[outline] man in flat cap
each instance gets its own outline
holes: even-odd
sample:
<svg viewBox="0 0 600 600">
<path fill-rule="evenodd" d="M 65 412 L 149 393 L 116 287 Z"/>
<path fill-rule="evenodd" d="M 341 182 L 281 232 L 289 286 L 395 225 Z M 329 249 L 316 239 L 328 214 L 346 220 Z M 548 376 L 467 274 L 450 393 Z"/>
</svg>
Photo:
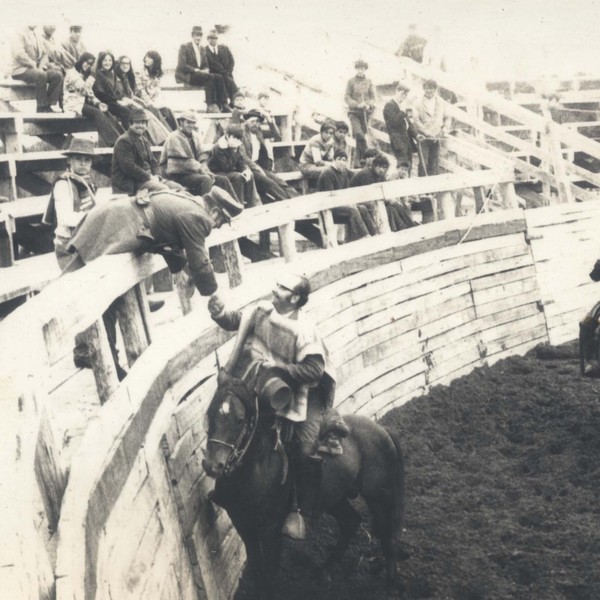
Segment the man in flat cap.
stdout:
<svg viewBox="0 0 600 600">
<path fill-rule="evenodd" d="M 164 180 L 158 173 L 158 162 L 154 156 L 149 142 L 145 134 L 148 121 L 146 111 L 140 108 L 132 108 L 131 113 L 131 123 L 129 129 L 117 139 L 114 148 L 112 160 L 112 188 L 114 193 L 125 193 L 129 195 L 134 195 L 141 190 L 154 191 L 183 190 L 182 186 L 172 181 Z"/>
<path fill-rule="evenodd" d="M 366 77 L 366 72 L 368 65 L 363 59 L 355 61 L 355 76 L 348 81 L 344 98 L 347 108 L 353 136 L 356 140 L 356 162 L 360 163 L 364 153 L 368 146 L 367 139 L 369 132 L 369 123 L 373 112 L 375 108 L 376 100 L 375 89 L 371 80 Z"/>
<path fill-rule="evenodd" d="M 210 73 L 206 56 L 206 49 L 201 45 L 203 34 L 202 26 L 194 26 L 191 33 L 192 41 L 181 45 L 179 50 L 175 78 L 177 82 L 193 86 L 203 87 L 205 91 L 207 108 L 207 112 L 232 112 L 227 103 L 227 95 L 223 78 L 220 74 Z"/>
<path fill-rule="evenodd" d="M 160 160 L 163 176 L 181 185 L 194 195 L 203 195 L 209 192 L 214 185 L 223 189 L 239 201 L 235 191 L 227 177 L 223 175 L 213 175 L 206 164 L 206 160 L 213 144 L 203 144 L 197 132 L 197 120 L 195 114 L 191 111 L 187 111 L 177 118 L 178 128 L 170 134 L 164 144 Z"/>
</svg>

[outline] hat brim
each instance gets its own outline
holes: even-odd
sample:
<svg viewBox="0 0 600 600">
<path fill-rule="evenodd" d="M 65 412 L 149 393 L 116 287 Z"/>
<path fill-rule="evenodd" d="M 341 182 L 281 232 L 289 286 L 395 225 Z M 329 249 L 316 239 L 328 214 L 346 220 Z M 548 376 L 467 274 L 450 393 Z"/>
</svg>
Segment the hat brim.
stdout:
<svg viewBox="0 0 600 600">
<path fill-rule="evenodd" d="M 92 158 L 96 156 L 94 153 L 85 152 L 81 151 L 70 151 L 66 150 L 68 151 L 64 151 L 61 153 L 65 156 L 85 156 L 90 157 Z"/>
</svg>

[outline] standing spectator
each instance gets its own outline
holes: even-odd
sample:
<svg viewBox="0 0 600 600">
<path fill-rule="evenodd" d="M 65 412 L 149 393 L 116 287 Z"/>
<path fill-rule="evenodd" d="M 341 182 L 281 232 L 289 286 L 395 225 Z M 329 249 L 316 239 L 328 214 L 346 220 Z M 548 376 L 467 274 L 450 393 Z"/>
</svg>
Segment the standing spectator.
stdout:
<svg viewBox="0 0 600 600">
<path fill-rule="evenodd" d="M 396 53 L 396 56 L 409 58 L 419 63 L 423 62 L 424 51 L 427 44 L 427 40 L 417 33 L 417 28 L 416 24 L 411 24 L 409 27 L 409 31 L 407 36 L 402 43 Z"/>
<path fill-rule="evenodd" d="M 225 134 L 215 144 L 208 162 L 209 169 L 215 174 L 227 176 L 232 185 L 238 198 L 242 199 L 246 207 L 256 206 L 261 204 L 256 188 L 253 173 L 246 163 L 240 149 L 243 143 L 243 130 L 241 125 L 229 125 Z"/>
<path fill-rule="evenodd" d="M 337 207 L 331 210 L 335 223 L 347 222 L 349 227 L 349 241 L 353 241 L 371 235 L 377 234 L 377 228 L 368 208 L 365 204 L 352 205 Z M 331 165 L 324 168 L 324 170 L 320 173 L 317 184 L 317 191 L 334 191 L 348 188 L 350 184 L 350 173 L 346 166 L 347 158 L 347 154 L 343 151 L 339 150 L 334 153 L 334 159 Z"/>
<path fill-rule="evenodd" d="M 253 173 L 256 187 L 263 203 L 288 199 L 293 196 L 288 185 L 272 171 L 273 162 L 270 157 L 260 125 L 264 119 L 263 114 L 256 110 L 251 110 L 244 115 L 243 136 L 243 143 L 240 150 L 247 164 Z"/>
<path fill-rule="evenodd" d="M 81 41 L 82 27 L 78 25 L 71 25 L 69 32 L 69 38 L 62 43 L 63 55 L 63 60 L 62 65 L 65 70 L 72 69 L 86 50 L 85 46 Z"/>
<path fill-rule="evenodd" d="M 358 165 L 361 161 L 364 153 L 368 146 L 367 139 L 369 132 L 369 123 L 376 104 L 376 99 L 374 87 L 370 79 L 366 78 L 366 72 L 369 64 L 362 60 L 358 60 L 355 64 L 355 69 L 356 75 L 348 81 L 344 100 L 348 109 L 348 115 L 352 129 L 353 136 L 356 140 L 356 155 L 355 160 Z"/>
<path fill-rule="evenodd" d="M 108 51 L 101 51 L 98 56 L 96 70 L 96 77 L 93 87 L 94 94 L 100 101 L 108 106 L 108 111 L 118 119 L 122 125 L 124 129 L 128 129 L 131 121 L 131 110 L 133 102 L 130 98 L 125 95 L 125 85 L 115 73 L 114 68 L 114 55 Z"/>
<path fill-rule="evenodd" d="M 157 52 L 151 50 L 146 53 L 143 60 L 143 67 L 137 79 L 137 87 L 135 91 L 136 94 L 154 114 L 158 113 L 173 132 L 178 127 L 172 111 L 160 101 L 161 82 L 163 75 L 161 55 Z"/>
<path fill-rule="evenodd" d="M 84 52 L 75 63 L 73 67 L 67 71 L 64 82 L 64 98 L 63 103 L 65 112 L 73 112 L 77 115 L 93 120 L 99 134 L 99 140 L 103 145 L 112 147 L 123 130 L 115 119 L 110 116 L 107 105 L 103 103 L 94 95 L 93 88 L 95 78 L 90 74 L 96 58 L 90 53 Z"/>
<path fill-rule="evenodd" d="M 210 73 L 208 66 L 205 49 L 201 45 L 203 34 L 202 26 L 194 26 L 192 30 L 192 41 L 181 45 L 178 54 L 178 61 L 175 76 L 177 82 L 204 88 L 206 97 L 207 111 L 211 113 L 227 112 L 231 110 L 227 105 L 227 99 L 223 77 L 218 74 Z"/>
<path fill-rule="evenodd" d="M 353 175 L 350 181 L 350 187 L 357 187 L 369 185 L 386 181 L 386 177 L 390 166 L 388 159 L 384 156 L 379 154 L 372 159 L 371 164 L 366 166 Z M 407 228 L 412 227 L 418 224 L 413 220 L 410 208 L 401 200 L 389 200 L 385 199 L 385 205 L 391 230 L 395 232 Z"/>
<path fill-rule="evenodd" d="M 208 67 L 211 74 L 221 75 L 223 79 L 228 99 L 232 102 L 234 94 L 237 92 L 238 88 L 233 77 L 233 72 L 235 61 L 230 49 L 225 45 L 218 44 L 218 34 L 216 30 L 210 30 L 207 36 L 208 44 L 206 48 L 206 54 Z"/>
<path fill-rule="evenodd" d="M 447 114 L 445 101 L 437 93 L 437 83 L 430 79 L 423 82 L 424 93 L 420 102 L 413 107 L 414 124 L 417 132 L 424 137 L 418 141 L 420 153 L 419 176 L 436 175 L 439 171 L 440 140 L 446 136 L 451 118 Z"/>
<path fill-rule="evenodd" d="M 236 199 L 236 194 L 228 178 L 223 175 L 213 175 L 210 171 L 203 156 L 212 148 L 212 143 L 207 150 L 196 131 L 196 117 L 193 112 L 186 112 L 178 117 L 178 129 L 170 134 L 163 147 L 160 163 L 165 177 L 183 186 L 194 195 L 203 195 L 208 193 L 214 185 L 223 189 Z"/>
<path fill-rule="evenodd" d="M 397 162 L 398 173 L 400 178 L 405 178 L 410 176 L 413 157 L 413 153 L 416 149 L 417 132 L 404 109 L 403 105 L 410 89 L 401 82 L 397 84 L 395 96 L 385 104 L 383 111 L 383 116 L 386 128 L 389 136 L 391 148 Z"/>
<path fill-rule="evenodd" d="M 62 71 L 50 68 L 50 63 L 43 40 L 36 30 L 35 26 L 29 26 L 19 33 L 12 47 L 12 69 L 11 74 L 14 79 L 23 81 L 35 86 L 37 112 L 61 112 L 58 104 L 62 92 L 63 76 Z"/>
<path fill-rule="evenodd" d="M 299 168 L 305 178 L 309 180 L 316 180 L 323 171 L 330 165 L 333 158 L 333 135 L 335 131 L 335 124 L 331 121 L 324 121 L 321 125 L 320 132 L 309 139 L 300 157 Z"/>
<path fill-rule="evenodd" d="M 183 190 L 182 186 L 174 182 L 163 180 L 158 174 L 158 163 L 153 154 L 149 143 L 145 135 L 148 119 L 147 112 L 139 108 L 133 108 L 131 112 L 131 124 L 127 132 L 120 136 L 115 144 L 112 160 L 112 188 L 114 193 L 125 193 L 129 195 L 134 195 L 141 190 L 156 191 Z"/>
</svg>

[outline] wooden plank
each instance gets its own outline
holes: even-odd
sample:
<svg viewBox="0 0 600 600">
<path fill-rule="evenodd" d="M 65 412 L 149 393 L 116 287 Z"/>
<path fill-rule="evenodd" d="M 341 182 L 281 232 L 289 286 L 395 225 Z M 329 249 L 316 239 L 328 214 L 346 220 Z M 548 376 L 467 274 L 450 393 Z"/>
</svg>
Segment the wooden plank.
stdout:
<svg viewBox="0 0 600 600">
<path fill-rule="evenodd" d="M 107 402 L 117 389 L 119 382 L 117 377 L 115 364 L 110 349 L 103 321 L 99 320 L 85 331 L 85 340 L 93 355 L 92 362 L 92 368 L 96 384 L 96 387 L 101 404 Z"/>
<path fill-rule="evenodd" d="M 145 287 L 138 283 L 125 294 L 118 298 L 115 305 L 128 363 L 130 367 L 134 364 L 148 346 L 151 341 L 151 336 L 149 320 L 146 311 L 146 298 Z"/>
<path fill-rule="evenodd" d="M 242 258 L 238 242 L 234 240 L 235 241 L 226 242 L 222 244 L 223 253 L 227 270 L 230 287 L 233 288 L 242 284 L 244 268 Z"/>
<path fill-rule="evenodd" d="M 333 221 L 333 217 L 330 210 L 325 210 L 318 213 L 320 229 L 325 248 L 332 248 L 338 246 L 337 233 L 337 227 Z"/>
<path fill-rule="evenodd" d="M 295 240 L 295 228 L 293 222 L 279 226 L 278 231 L 279 236 L 280 254 L 284 256 L 286 262 L 291 262 L 295 260 L 297 255 Z"/>
</svg>

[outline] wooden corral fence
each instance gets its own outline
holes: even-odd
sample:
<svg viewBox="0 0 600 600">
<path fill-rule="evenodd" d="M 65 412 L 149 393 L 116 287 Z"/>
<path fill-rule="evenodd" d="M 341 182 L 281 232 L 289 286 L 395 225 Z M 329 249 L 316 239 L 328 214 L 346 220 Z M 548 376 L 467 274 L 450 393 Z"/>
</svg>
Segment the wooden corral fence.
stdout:
<svg viewBox="0 0 600 600">
<path fill-rule="evenodd" d="M 143 280 L 161 267 L 152 257 L 126 255 L 100 258 L 82 270 L 55 281 L 0 324 L 0 388 L 2 392 L 0 505 L 2 509 L 0 540 L 0 598 L 79 600 L 97 598 L 136 598 L 227 599 L 232 597 L 244 560 L 242 546 L 225 515 L 205 499 L 211 484 L 203 475 L 199 459 L 204 441 L 203 415 L 215 387 L 217 356 L 222 365 L 234 340 L 211 322 L 206 311 L 195 311 L 175 321 L 160 338 L 153 337 L 145 311 Z M 315 289 L 307 308 L 319 325 L 338 372 L 340 410 L 375 416 L 477 367 L 526 350 L 543 341 L 562 341 L 577 335 L 577 320 L 591 302 L 595 291 L 586 276 L 594 242 L 591 232 L 600 226 L 600 207 L 595 203 L 559 205 L 528 212 L 517 210 L 439 222 L 336 247 L 334 234 L 327 235 L 333 206 L 420 194 L 431 194 L 512 181 L 513 173 L 488 170 L 393 182 L 328 194 L 318 194 L 250 210 L 231 227 L 211 234 L 210 245 L 221 245 L 227 258 L 231 305 L 243 307 L 265 296 L 278 269 L 292 268 L 307 272 Z M 99 395 L 107 399 L 97 419 L 91 423 L 71 464 L 65 465 L 47 417 L 48 397 L 55 362 L 71 353 L 75 334 L 86 329 L 101 364 L 95 370 Z M 269 262 L 246 275 L 236 239 L 273 227 L 279 229 L 282 260 Z M 120 324 L 131 373 L 119 385 L 111 365 L 101 315 L 115 299 L 119 303 Z M 326 249 L 296 254 L 292 223 L 316 213 L 325 225 Z"/>
</svg>

